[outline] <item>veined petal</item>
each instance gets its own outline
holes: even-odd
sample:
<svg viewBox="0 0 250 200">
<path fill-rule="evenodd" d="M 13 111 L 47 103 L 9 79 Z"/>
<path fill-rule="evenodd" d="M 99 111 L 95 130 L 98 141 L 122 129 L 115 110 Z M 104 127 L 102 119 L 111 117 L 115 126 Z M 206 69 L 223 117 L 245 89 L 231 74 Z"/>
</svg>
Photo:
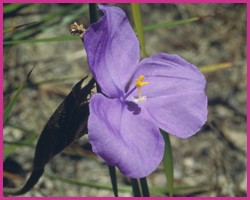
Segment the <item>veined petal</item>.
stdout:
<svg viewBox="0 0 250 200">
<path fill-rule="evenodd" d="M 142 87 L 142 95 L 147 96 L 147 101 L 143 103 L 143 106 L 161 129 L 182 138 L 186 138 L 196 133 L 207 120 L 207 97 L 205 93 L 205 88 L 206 82 L 204 77 L 195 66 L 189 63 L 177 55 L 166 54 L 160 53 L 144 60 L 140 63 L 136 72 L 133 78 L 133 83 L 139 75 L 145 75 L 145 81 L 150 83 Z M 136 91 L 131 95 L 136 97 Z"/>
<path fill-rule="evenodd" d="M 105 160 L 108 164 L 117 166 L 121 172 L 130 177 L 135 178 L 145 177 L 151 173 L 156 169 L 163 157 L 164 146 L 164 142 L 158 128 L 150 118 L 137 105 L 132 102 L 124 103 L 116 99 L 111 99 L 107 98 L 101 94 L 96 94 L 92 96 L 90 103 L 90 114 L 88 122 L 89 140 L 95 153 Z"/>
<path fill-rule="evenodd" d="M 84 36 L 84 44 L 86 51 L 88 59 L 89 66 L 92 73 L 94 77 L 99 84 L 103 93 L 110 97 L 117 97 L 124 93 L 125 87 L 127 83 L 133 74 L 139 62 L 139 44 L 137 39 L 131 26 L 130 25 L 125 13 L 121 9 L 116 7 L 106 6 L 99 5 L 99 8 L 104 14 L 99 21 L 91 25 L 86 32 Z"/>
</svg>

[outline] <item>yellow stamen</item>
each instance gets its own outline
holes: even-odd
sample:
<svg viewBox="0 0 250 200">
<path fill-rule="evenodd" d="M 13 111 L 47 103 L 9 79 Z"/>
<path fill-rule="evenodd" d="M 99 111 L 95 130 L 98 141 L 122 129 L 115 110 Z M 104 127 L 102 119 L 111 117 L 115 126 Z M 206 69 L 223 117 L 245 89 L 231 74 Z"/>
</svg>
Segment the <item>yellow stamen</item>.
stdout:
<svg viewBox="0 0 250 200">
<path fill-rule="evenodd" d="M 136 86 L 138 89 L 145 85 L 149 83 L 150 82 L 144 82 L 142 81 L 146 78 L 142 75 L 140 75 L 136 80 Z"/>
<path fill-rule="evenodd" d="M 142 75 L 141 75 L 136 79 L 136 83 L 135 83 L 138 90 L 138 100 L 142 100 L 142 89 L 141 91 L 142 86 L 149 84 L 149 82 L 144 82 L 142 81 L 146 78 Z"/>
</svg>

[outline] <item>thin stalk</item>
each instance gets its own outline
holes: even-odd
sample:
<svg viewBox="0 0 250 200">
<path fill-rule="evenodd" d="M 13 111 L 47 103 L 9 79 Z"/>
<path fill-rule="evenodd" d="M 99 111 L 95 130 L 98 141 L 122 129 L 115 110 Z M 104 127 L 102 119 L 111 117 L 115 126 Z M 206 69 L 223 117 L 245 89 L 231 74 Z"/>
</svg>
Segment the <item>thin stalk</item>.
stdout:
<svg viewBox="0 0 250 200">
<path fill-rule="evenodd" d="M 170 139 L 168 133 L 164 132 L 166 131 L 161 130 L 161 131 L 165 144 L 164 156 L 163 161 L 164 165 L 165 173 L 167 180 L 167 188 L 170 196 L 172 197 L 173 195 L 174 186 L 173 179 L 173 164 L 172 151 Z"/>
<path fill-rule="evenodd" d="M 147 55 L 145 45 L 144 35 L 142 19 L 141 20 L 140 4 L 138 4 L 132 3 L 131 6 L 134 20 L 135 26 L 135 27 L 140 44 L 142 55 L 143 58 L 147 57 Z"/>
<path fill-rule="evenodd" d="M 141 197 L 141 194 L 138 181 L 137 179 L 131 178 L 131 183 L 134 197 Z"/>
<path fill-rule="evenodd" d="M 118 191 L 117 180 L 116 171 L 114 166 L 110 166 L 109 164 L 108 168 L 109 166 L 109 172 L 111 180 L 113 190 L 115 198 L 116 197 L 118 197 Z"/>
<path fill-rule="evenodd" d="M 150 195 L 148 186 L 146 177 L 142 178 L 140 178 L 140 183 L 142 191 L 143 198 L 144 197 L 149 197 Z"/>
</svg>

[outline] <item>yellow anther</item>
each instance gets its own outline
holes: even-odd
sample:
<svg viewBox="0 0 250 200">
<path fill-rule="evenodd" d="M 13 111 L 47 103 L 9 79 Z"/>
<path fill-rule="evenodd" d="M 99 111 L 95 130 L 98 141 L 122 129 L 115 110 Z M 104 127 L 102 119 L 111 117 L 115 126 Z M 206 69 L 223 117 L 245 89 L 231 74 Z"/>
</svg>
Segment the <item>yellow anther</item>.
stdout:
<svg viewBox="0 0 250 200">
<path fill-rule="evenodd" d="M 149 82 L 144 82 L 142 81 L 146 78 L 142 75 L 140 75 L 136 80 L 136 86 L 138 89 L 147 84 L 149 84 Z"/>
<path fill-rule="evenodd" d="M 137 101 L 141 101 L 145 99 L 147 97 L 142 96 L 142 88 L 141 90 L 142 86 L 149 84 L 149 82 L 144 82 L 142 81 L 146 78 L 142 75 L 140 75 L 136 80 L 135 82 L 136 86 L 136 87 L 138 90 L 138 97 Z"/>
</svg>

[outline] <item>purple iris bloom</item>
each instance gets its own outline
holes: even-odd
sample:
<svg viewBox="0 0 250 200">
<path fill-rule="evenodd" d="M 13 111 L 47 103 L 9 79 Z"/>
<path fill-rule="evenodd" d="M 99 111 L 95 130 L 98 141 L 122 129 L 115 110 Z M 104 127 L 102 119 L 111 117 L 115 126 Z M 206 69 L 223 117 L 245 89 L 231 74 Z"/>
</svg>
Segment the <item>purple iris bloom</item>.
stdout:
<svg viewBox="0 0 250 200">
<path fill-rule="evenodd" d="M 89 27 L 84 36 L 84 44 L 88 59 L 90 69 L 101 89 L 101 93 L 94 94 L 91 98 L 90 103 L 90 114 L 88 122 L 88 128 L 89 140 L 93 148 L 93 151 L 110 165 L 117 166 L 123 174 L 129 177 L 136 178 L 145 177 L 154 171 L 162 160 L 164 152 L 164 141 L 159 129 L 160 128 L 180 138 L 186 138 L 191 136 L 198 132 L 207 119 L 207 98 L 205 92 L 205 88 L 206 82 L 204 77 L 195 66 L 189 63 L 177 55 L 160 53 L 140 61 L 140 53 L 139 44 L 134 32 L 125 14 L 120 8 L 108 6 L 99 5 L 99 9 L 103 12 L 103 16 L 95 23 Z"/>
</svg>

